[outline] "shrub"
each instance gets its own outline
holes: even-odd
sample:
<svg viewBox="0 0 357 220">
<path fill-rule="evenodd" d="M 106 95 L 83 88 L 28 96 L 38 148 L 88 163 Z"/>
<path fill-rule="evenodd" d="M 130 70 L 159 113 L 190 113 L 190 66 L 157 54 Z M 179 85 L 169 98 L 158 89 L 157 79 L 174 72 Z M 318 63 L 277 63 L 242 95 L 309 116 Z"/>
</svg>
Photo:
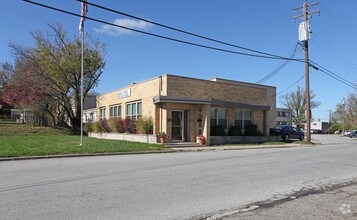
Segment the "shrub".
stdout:
<svg viewBox="0 0 357 220">
<path fill-rule="evenodd" d="M 101 121 L 98 121 L 94 123 L 93 126 L 93 131 L 99 133 L 103 132 Z"/>
<path fill-rule="evenodd" d="M 110 118 L 108 123 L 109 127 L 112 132 L 119 132 L 119 129 L 118 118 Z"/>
<path fill-rule="evenodd" d="M 84 124 L 84 129 L 85 133 L 89 134 L 87 133 L 92 132 L 93 132 L 93 123 L 89 122 L 89 123 Z"/>
<path fill-rule="evenodd" d="M 169 138 L 168 135 L 167 136 L 165 132 L 159 132 L 155 135 L 157 135 L 157 137 L 167 139 Z"/>
<path fill-rule="evenodd" d="M 225 130 L 223 126 L 221 125 L 215 125 L 217 126 L 213 126 L 211 129 L 211 131 L 210 135 L 213 136 L 225 136 L 226 134 L 225 135 Z"/>
<path fill-rule="evenodd" d="M 247 126 L 245 130 L 245 136 L 262 136 L 262 134 L 259 130 L 257 125 L 253 124 L 251 124 Z"/>
<path fill-rule="evenodd" d="M 118 118 L 117 122 L 118 124 L 118 132 L 120 133 L 124 133 L 125 131 L 125 122 L 122 118 Z"/>
<path fill-rule="evenodd" d="M 124 123 L 124 131 L 130 133 L 135 133 L 135 125 L 134 121 L 130 118 L 125 118 Z"/>
<path fill-rule="evenodd" d="M 101 123 L 102 131 L 105 132 L 111 132 L 111 130 L 109 126 L 108 120 L 106 119 L 100 121 Z"/>
<path fill-rule="evenodd" d="M 144 134 L 148 134 L 153 132 L 153 121 L 151 117 L 144 117 L 140 118 L 135 122 L 136 130 L 140 133 Z"/>
<path fill-rule="evenodd" d="M 231 136 L 241 136 L 242 134 L 241 128 L 238 126 L 232 126 L 229 128 L 228 135 Z"/>
<path fill-rule="evenodd" d="M 331 133 L 333 133 L 333 134 L 337 131 L 343 130 L 343 124 L 335 123 L 333 125 L 332 123 L 330 130 L 331 128 Z"/>
</svg>

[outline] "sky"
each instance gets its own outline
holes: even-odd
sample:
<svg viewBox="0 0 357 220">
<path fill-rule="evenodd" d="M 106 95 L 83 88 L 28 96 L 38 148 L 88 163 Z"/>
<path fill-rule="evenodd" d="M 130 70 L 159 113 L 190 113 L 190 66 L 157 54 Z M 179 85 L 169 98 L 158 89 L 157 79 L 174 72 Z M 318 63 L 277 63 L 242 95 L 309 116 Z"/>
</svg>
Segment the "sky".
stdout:
<svg viewBox="0 0 357 220">
<path fill-rule="evenodd" d="M 91 0 L 97 4 L 149 20 L 229 43 L 256 50 L 287 57 L 291 56 L 298 41 L 298 25 L 303 20 L 299 19 L 294 23 L 293 16 L 301 14 L 301 10 L 291 10 L 302 5 L 305 0 L 276 0 L 272 1 L 260 0 L 132 0 Z M 106 93 L 126 86 L 134 82 L 138 82 L 164 74 L 171 74 L 204 79 L 208 79 L 216 77 L 254 83 L 265 77 L 285 61 L 279 60 L 256 58 L 210 50 L 183 44 L 107 26 L 93 21 L 85 20 L 85 32 L 105 44 L 107 49 L 106 66 L 95 91 L 99 93 Z M 357 83 L 357 43 L 357 31 L 355 23 L 357 19 L 357 0 L 341 0 L 337 2 L 330 0 L 321 0 L 319 5 L 310 8 L 310 10 L 321 9 L 320 17 L 317 13 L 310 18 L 311 36 L 309 43 L 310 59 L 351 82 Z M 49 31 L 48 24 L 61 23 L 71 38 L 78 35 L 79 18 L 46 9 L 18 0 L 3 0 L 0 10 L 0 63 L 15 61 L 8 44 L 13 43 L 29 46 L 34 44 L 29 32 L 36 30 Z M 333 111 L 338 103 L 349 94 L 356 91 L 319 71 L 310 68 L 310 87 L 316 95 L 316 100 L 321 102 L 320 106 L 313 110 L 312 118 L 328 122 L 329 110 Z M 88 16 L 125 26 L 194 43 L 240 52 L 246 51 L 212 42 L 190 36 L 89 6 Z M 290 62 L 283 69 L 262 84 L 277 87 L 277 93 L 295 91 L 298 86 L 305 87 L 305 79 L 294 85 L 305 73 L 304 63 Z M 38 2 L 80 14 L 81 9 L 80 2 L 73 0 L 34 0 Z M 304 53 L 298 45 L 296 58 L 304 59 Z M 277 96 L 277 107 L 283 106 Z"/>
</svg>

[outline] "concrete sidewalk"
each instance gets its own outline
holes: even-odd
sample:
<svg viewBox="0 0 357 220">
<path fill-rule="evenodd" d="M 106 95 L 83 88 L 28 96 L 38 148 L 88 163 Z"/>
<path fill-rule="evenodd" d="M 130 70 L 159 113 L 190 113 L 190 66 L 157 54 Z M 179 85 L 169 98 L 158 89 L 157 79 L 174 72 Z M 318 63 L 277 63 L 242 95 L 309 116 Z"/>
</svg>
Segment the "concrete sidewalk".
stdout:
<svg viewBox="0 0 357 220">
<path fill-rule="evenodd" d="M 299 196 L 298 194 L 282 201 L 273 202 L 272 204 L 266 204 L 255 206 L 251 206 L 251 210 L 242 210 L 242 212 L 229 217 L 219 218 L 218 219 L 230 220 L 251 219 L 266 219 L 270 220 L 281 219 L 316 219 L 320 220 L 333 219 L 357 219 L 357 182 L 352 182 L 343 186 L 333 187 L 327 190 L 319 192 L 313 191 L 303 193 Z"/>
</svg>

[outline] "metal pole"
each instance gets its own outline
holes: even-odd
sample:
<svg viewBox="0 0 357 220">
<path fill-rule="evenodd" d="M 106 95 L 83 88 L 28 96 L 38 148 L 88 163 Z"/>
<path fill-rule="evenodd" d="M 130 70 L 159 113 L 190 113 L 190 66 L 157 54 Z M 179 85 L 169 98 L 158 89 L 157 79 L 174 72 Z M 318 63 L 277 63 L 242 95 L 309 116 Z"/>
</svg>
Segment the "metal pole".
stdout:
<svg viewBox="0 0 357 220">
<path fill-rule="evenodd" d="M 343 126 L 342 135 L 344 135 L 345 131 L 345 100 L 343 97 L 343 105 L 342 103 L 343 109 L 343 113 L 342 120 Z"/>
<path fill-rule="evenodd" d="M 83 89 L 84 85 L 83 84 L 84 66 L 84 32 L 84 25 L 83 23 L 82 32 L 82 40 L 81 57 L 81 91 L 81 111 L 80 116 L 81 120 L 80 142 L 80 146 L 83 146 L 83 104 L 84 100 L 83 93 Z"/>
</svg>

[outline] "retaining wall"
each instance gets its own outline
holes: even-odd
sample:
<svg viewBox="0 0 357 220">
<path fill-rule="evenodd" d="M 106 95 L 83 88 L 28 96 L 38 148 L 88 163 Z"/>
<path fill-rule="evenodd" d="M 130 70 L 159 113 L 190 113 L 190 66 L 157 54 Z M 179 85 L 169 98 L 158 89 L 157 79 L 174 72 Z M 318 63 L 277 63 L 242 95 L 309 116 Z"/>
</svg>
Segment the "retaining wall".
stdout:
<svg viewBox="0 0 357 220">
<path fill-rule="evenodd" d="M 158 139 L 156 135 L 142 134 L 137 134 L 117 133 L 110 133 L 102 132 L 104 133 L 89 132 L 88 135 L 90 137 L 101 139 L 121 140 L 136 142 L 151 143 L 158 143 Z"/>
</svg>

